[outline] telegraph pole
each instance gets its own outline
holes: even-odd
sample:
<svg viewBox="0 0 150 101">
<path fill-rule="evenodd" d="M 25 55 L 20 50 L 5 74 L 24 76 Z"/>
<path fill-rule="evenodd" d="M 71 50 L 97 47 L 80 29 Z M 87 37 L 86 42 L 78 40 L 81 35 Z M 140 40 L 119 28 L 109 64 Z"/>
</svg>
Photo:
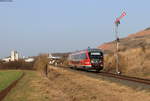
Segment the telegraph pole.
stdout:
<svg viewBox="0 0 150 101">
<path fill-rule="evenodd" d="M 115 52 L 114 56 L 115 54 L 116 68 L 116 73 L 118 74 L 122 73 L 119 71 L 119 55 L 118 57 L 119 49 L 119 45 L 120 39 L 119 41 L 118 27 L 120 23 L 120 21 L 125 15 L 126 17 L 126 13 L 124 12 L 123 12 L 120 17 L 118 17 L 115 21 L 115 35 L 116 41 L 115 39 L 115 44 L 116 50 L 115 48 Z"/>
</svg>

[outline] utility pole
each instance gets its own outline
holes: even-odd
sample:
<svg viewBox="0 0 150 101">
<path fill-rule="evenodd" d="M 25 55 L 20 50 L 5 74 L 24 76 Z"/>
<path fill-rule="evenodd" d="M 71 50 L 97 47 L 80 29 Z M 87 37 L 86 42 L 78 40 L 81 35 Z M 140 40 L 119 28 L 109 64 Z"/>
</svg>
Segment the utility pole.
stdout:
<svg viewBox="0 0 150 101">
<path fill-rule="evenodd" d="M 120 23 L 120 21 L 125 15 L 126 17 L 126 13 L 124 12 L 123 12 L 120 17 L 118 17 L 115 21 L 115 35 L 116 41 L 115 39 L 115 44 L 116 50 L 115 48 L 115 52 L 114 56 L 115 54 L 116 68 L 116 73 L 118 74 L 122 73 L 119 71 L 119 55 L 118 57 L 119 49 L 119 45 L 120 39 L 119 41 L 118 27 Z"/>
</svg>

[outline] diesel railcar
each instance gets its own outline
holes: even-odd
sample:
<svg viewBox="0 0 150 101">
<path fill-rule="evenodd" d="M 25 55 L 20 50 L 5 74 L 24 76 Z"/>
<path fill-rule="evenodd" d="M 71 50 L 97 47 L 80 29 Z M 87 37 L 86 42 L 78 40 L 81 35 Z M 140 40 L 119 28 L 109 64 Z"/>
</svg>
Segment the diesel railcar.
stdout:
<svg viewBox="0 0 150 101">
<path fill-rule="evenodd" d="M 71 55 L 70 53 L 68 58 L 69 62 L 69 66 L 72 68 L 80 69 L 89 70 L 96 70 L 98 72 L 103 69 L 104 64 L 103 59 L 104 61 L 103 56 L 103 52 L 99 49 L 85 49 L 87 50 L 83 50 L 71 53 Z"/>
</svg>

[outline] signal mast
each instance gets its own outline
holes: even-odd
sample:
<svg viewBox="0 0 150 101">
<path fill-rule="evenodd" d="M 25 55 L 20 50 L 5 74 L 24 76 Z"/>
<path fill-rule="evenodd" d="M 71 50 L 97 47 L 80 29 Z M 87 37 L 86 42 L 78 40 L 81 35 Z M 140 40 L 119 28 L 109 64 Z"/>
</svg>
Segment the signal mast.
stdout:
<svg viewBox="0 0 150 101">
<path fill-rule="evenodd" d="M 115 44 L 116 48 L 115 52 L 114 56 L 115 54 L 116 66 L 116 73 L 118 74 L 122 73 L 119 71 L 119 58 L 118 54 L 119 50 L 119 41 L 120 43 L 118 32 L 118 27 L 120 23 L 120 21 L 125 15 L 126 17 L 126 13 L 124 12 L 123 12 L 120 17 L 116 18 L 115 23 L 115 39 L 116 37 Z"/>
</svg>

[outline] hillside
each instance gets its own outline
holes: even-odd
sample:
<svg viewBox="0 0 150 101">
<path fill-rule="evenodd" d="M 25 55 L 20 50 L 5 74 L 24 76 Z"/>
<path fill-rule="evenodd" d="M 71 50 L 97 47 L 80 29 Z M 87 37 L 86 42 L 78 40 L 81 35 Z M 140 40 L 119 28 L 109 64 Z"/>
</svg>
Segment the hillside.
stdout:
<svg viewBox="0 0 150 101">
<path fill-rule="evenodd" d="M 150 43 L 150 29 L 146 29 L 146 30 L 141 31 L 137 33 L 128 35 L 129 36 L 125 38 L 121 38 L 120 41 L 119 46 L 119 50 L 121 51 L 133 48 L 142 47 L 148 47 Z M 113 52 L 115 47 L 114 41 L 106 43 L 105 43 L 97 47 L 105 51 Z"/>
<path fill-rule="evenodd" d="M 144 30 L 134 34 L 132 34 L 127 37 L 120 39 L 119 48 L 119 49 L 120 71 L 125 74 L 137 76 L 143 77 L 150 78 L 150 66 L 149 68 L 150 62 L 150 29 L 148 28 Z M 114 41 L 111 42 L 105 43 L 97 48 L 104 50 L 105 54 L 105 70 L 112 72 L 115 70 L 115 56 L 114 58 L 115 45 Z"/>
</svg>

